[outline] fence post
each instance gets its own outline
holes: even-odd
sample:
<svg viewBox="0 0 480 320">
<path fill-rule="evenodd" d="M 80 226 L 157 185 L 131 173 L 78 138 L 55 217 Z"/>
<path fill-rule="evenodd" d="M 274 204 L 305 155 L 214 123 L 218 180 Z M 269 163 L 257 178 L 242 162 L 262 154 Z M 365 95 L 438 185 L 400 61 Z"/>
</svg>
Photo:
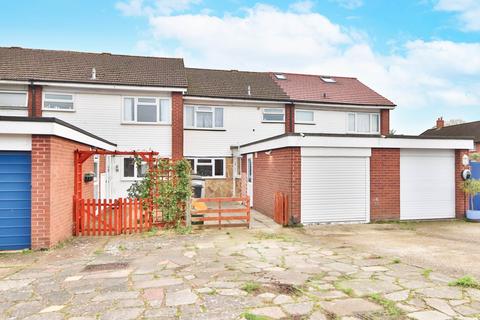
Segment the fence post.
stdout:
<svg viewBox="0 0 480 320">
<path fill-rule="evenodd" d="M 250 196 L 247 196 L 246 198 L 247 214 L 248 219 L 247 224 L 248 222 L 248 228 L 250 229 L 251 226 L 250 221 L 251 221 L 250 212 L 251 208 L 250 207 Z"/>
<path fill-rule="evenodd" d="M 185 216 L 186 224 L 186 228 L 191 227 L 191 197 L 190 197 L 187 199 Z"/>
</svg>

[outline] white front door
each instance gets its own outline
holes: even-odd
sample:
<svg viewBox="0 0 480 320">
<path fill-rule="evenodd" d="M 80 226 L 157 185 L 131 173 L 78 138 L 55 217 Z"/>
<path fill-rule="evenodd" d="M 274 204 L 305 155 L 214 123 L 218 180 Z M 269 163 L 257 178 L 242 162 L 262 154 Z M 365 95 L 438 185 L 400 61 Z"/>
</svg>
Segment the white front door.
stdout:
<svg viewBox="0 0 480 320">
<path fill-rule="evenodd" d="M 455 156 L 453 150 L 449 150 L 401 149 L 400 162 L 400 216 L 401 220 L 426 219 L 455 218 Z"/>
<path fill-rule="evenodd" d="M 100 159 L 99 155 L 94 155 L 94 197 L 95 199 L 99 199 L 100 197 Z"/>
<path fill-rule="evenodd" d="M 248 154 L 247 157 L 247 195 L 250 196 L 250 205 L 253 206 L 253 156 L 252 154 Z"/>
<path fill-rule="evenodd" d="M 347 222 L 355 222 L 362 223 L 369 222 L 370 216 L 370 161 L 369 157 L 333 156 L 308 156 L 301 159 L 301 223 L 324 223 Z"/>
</svg>

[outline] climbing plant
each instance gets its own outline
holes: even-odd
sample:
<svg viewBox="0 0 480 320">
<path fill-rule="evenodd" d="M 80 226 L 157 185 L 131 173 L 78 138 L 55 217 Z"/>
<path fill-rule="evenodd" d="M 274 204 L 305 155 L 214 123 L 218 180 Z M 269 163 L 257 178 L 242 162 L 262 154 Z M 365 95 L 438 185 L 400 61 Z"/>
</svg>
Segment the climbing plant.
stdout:
<svg viewBox="0 0 480 320">
<path fill-rule="evenodd" d="M 166 224 L 177 228 L 180 227 L 184 216 L 186 205 L 192 194 L 190 175 L 191 169 L 189 161 L 184 159 L 175 161 L 167 159 L 158 159 L 147 173 L 143 179 L 132 184 L 128 190 L 128 197 L 135 198 L 151 199 L 154 209 L 162 213 L 163 220 Z M 141 159 L 136 159 L 137 163 L 141 164 Z"/>
</svg>

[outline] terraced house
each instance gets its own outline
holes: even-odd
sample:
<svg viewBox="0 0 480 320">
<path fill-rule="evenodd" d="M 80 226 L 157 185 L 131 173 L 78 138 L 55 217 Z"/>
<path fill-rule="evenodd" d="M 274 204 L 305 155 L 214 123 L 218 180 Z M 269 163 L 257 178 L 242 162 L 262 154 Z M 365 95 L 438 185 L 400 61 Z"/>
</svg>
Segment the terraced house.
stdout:
<svg viewBox="0 0 480 320">
<path fill-rule="evenodd" d="M 464 138 L 389 136 L 391 112 L 396 105 L 354 78 L 274 72 L 252 72 L 186 68 L 182 59 L 13 48 L 0 48 L 0 170 L 16 177 L 0 180 L 0 190 L 23 190 L 19 199 L 4 192 L 0 196 L 0 218 L 17 220 L 18 228 L 0 229 L 0 234 L 23 233 L 37 237 L 31 241 L 46 247 L 67 236 L 71 222 L 63 212 L 69 209 L 68 205 L 56 205 L 60 198 L 71 199 L 72 171 L 65 169 L 71 165 L 73 148 L 93 148 L 158 152 L 161 157 L 190 159 L 194 171 L 205 178 L 204 196 L 220 197 L 245 194 L 251 195 L 253 208 L 273 216 L 274 193 L 281 192 L 288 198 L 288 213 L 291 221 L 307 223 L 332 222 L 365 222 L 381 219 L 424 219 L 461 217 L 465 210 L 465 198 L 458 186 L 464 153 L 473 148 L 473 140 Z M 84 186 L 86 192 L 97 198 L 116 198 L 125 196 L 130 185 L 144 176 L 147 166 L 137 164 L 132 157 L 108 156 L 94 158 L 83 167 L 95 173 L 94 181 Z M 48 226 L 39 231 L 43 220 Z M 41 173 L 48 176 L 39 182 Z"/>
</svg>

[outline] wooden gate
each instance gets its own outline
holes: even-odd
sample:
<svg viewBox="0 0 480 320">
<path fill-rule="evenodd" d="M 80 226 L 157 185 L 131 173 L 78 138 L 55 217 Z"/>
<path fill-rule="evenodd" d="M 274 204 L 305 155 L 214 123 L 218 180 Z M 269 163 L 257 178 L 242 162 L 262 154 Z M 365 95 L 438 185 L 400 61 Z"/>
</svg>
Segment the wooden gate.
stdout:
<svg viewBox="0 0 480 320">
<path fill-rule="evenodd" d="M 288 196 L 284 194 L 281 192 L 276 192 L 274 195 L 274 220 L 275 222 L 284 226 L 287 226 L 289 217 L 288 216 Z"/>
<path fill-rule="evenodd" d="M 152 213 L 150 202 L 144 199 L 125 199 L 122 198 L 113 200 L 79 199 L 74 199 L 75 209 L 75 235 L 88 236 L 100 236 L 136 233 L 149 230 L 152 226 Z"/>
<path fill-rule="evenodd" d="M 231 198 L 204 198 L 194 199 L 192 206 L 191 215 L 191 220 L 192 226 L 205 227 L 217 227 L 220 229 L 223 227 L 235 227 L 250 226 L 250 197 Z"/>
</svg>

